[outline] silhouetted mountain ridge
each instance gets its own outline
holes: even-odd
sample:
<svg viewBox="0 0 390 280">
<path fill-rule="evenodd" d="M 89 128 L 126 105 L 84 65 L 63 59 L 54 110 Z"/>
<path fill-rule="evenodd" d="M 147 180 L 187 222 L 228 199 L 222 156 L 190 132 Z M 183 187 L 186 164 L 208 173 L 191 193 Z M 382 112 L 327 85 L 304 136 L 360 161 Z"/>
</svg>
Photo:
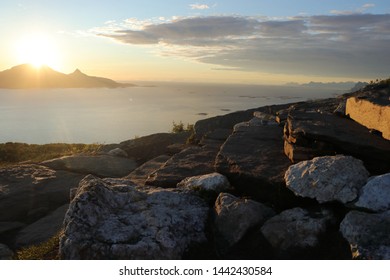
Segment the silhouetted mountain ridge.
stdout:
<svg viewBox="0 0 390 280">
<path fill-rule="evenodd" d="M 77 68 L 72 74 L 66 74 L 56 71 L 45 65 L 38 68 L 28 64 L 22 64 L 0 72 L 0 88 L 24 89 L 33 88 L 108 88 L 113 88 L 135 86 L 132 84 L 119 83 L 109 79 L 100 77 L 90 76 L 83 73 Z"/>
</svg>

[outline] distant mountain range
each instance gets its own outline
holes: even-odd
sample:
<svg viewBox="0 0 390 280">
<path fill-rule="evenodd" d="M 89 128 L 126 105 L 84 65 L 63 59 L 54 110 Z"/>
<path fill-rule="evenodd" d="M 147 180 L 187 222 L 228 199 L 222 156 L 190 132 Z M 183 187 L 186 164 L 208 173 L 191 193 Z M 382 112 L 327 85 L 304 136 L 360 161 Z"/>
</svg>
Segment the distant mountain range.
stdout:
<svg viewBox="0 0 390 280">
<path fill-rule="evenodd" d="M 365 82 L 354 82 L 350 81 L 346 82 L 330 82 L 326 83 L 318 82 L 312 82 L 314 81 L 305 84 L 293 83 L 289 83 L 285 85 L 292 86 L 298 86 L 314 88 L 322 88 L 338 90 L 343 90 L 347 91 L 352 92 L 359 90 L 369 84 Z"/>
<path fill-rule="evenodd" d="M 114 88 L 135 86 L 136 85 L 125 83 L 119 83 L 110 79 L 86 75 L 77 69 L 72 74 L 66 74 L 58 72 L 47 66 L 42 66 L 37 68 L 29 64 L 22 64 L 7 70 L 0 72 L 0 88 L 17 89 L 44 88 Z"/>
</svg>

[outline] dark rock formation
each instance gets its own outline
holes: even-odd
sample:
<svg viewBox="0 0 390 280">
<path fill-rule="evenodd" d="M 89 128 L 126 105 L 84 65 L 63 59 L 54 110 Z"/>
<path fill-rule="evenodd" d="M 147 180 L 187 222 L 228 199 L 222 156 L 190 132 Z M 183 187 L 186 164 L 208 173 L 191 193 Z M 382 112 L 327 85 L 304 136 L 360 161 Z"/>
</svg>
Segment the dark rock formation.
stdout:
<svg viewBox="0 0 390 280">
<path fill-rule="evenodd" d="M 220 254 L 223 254 L 227 252 L 243 238 L 246 233 L 250 230 L 257 226 L 258 227 L 262 226 L 266 220 L 275 215 L 275 212 L 270 208 L 260 203 L 250 199 L 239 198 L 227 193 L 221 193 L 218 197 L 215 203 L 215 214 L 214 223 L 216 242 Z"/>
<path fill-rule="evenodd" d="M 373 214 L 356 211 L 350 211 L 345 217 L 340 226 L 340 230 L 343 236 L 347 239 L 350 244 L 352 253 L 354 258 L 365 259 L 383 259 L 390 260 L 390 211 L 385 212 L 378 214 Z"/>
<path fill-rule="evenodd" d="M 314 212 L 300 208 L 294 208 L 292 209 L 286 210 L 266 221 L 261 230 L 262 233 L 266 239 L 271 245 L 274 251 L 275 256 L 279 258 L 292 258 L 301 257 L 302 251 L 306 251 L 307 255 L 313 254 L 319 257 L 318 248 L 320 245 L 321 236 L 325 234 L 328 230 L 328 228 L 334 221 L 334 216 L 329 210 L 323 210 Z"/>
<path fill-rule="evenodd" d="M 69 204 L 65 204 L 54 211 L 48 215 L 33 223 L 19 231 L 15 239 L 15 246 L 20 247 L 38 244 L 45 241 L 49 239 L 61 230 L 65 214 L 68 209 Z"/>
<path fill-rule="evenodd" d="M 314 156 L 333 155 L 337 153 L 351 155 L 362 160 L 369 171 L 375 174 L 380 174 L 389 172 L 390 152 L 390 142 L 376 135 L 371 134 L 368 129 L 353 121 L 346 118 L 342 118 L 329 113 L 307 112 L 292 110 L 289 114 L 284 132 L 285 138 L 285 152 L 292 162 L 297 162 L 301 160 L 311 159 Z"/>
<path fill-rule="evenodd" d="M 60 253 L 62 258 L 67 259 L 181 259 L 191 247 L 207 241 L 205 234 L 205 230 L 209 209 L 204 202 L 196 196 L 184 193 L 177 190 L 167 190 L 151 188 L 138 188 L 129 181 L 124 179 L 98 179 L 92 176 L 87 176 L 80 183 L 76 196 L 72 201 L 64 221 L 65 231 L 60 243 Z"/>
</svg>

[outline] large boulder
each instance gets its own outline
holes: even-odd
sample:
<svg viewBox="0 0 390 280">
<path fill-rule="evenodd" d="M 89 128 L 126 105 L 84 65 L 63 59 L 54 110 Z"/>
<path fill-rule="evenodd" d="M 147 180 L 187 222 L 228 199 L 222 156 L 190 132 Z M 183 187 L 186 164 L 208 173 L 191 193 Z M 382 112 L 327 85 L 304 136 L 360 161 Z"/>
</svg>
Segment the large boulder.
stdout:
<svg viewBox="0 0 390 280">
<path fill-rule="evenodd" d="M 360 190 L 367 181 L 369 173 L 365 168 L 362 161 L 349 156 L 339 155 L 331 156 L 318 157 L 308 161 L 303 161 L 289 167 L 285 175 L 286 186 L 298 196 L 312 198 L 316 199 L 320 203 L 336 201 L 343 203 L 350 202 L 357 198 Z"/>
<path fill-rule="evenodd" d="M 86 174 L 92 174 L 101 177 L 122 177 L 128 175 L 132 171 L 138 166 L 136 162 L 132 159 L 114 156 L 106 155 L 89 156 L 87 155 L 76 155 L 74 156 L 67 156 L 55 159 L 42 162 L 42 166 L 43 165 L 55 170 L 65 170 L 77 173 Z"/>
<path fill-rule="evenodd" d="M 225 253 L 242 239 L 249 230 L 262 225 L 266 220 L 275 215 L 273 209 L 251 199 L 239 198 L 227 193 L 221 193 L 218 197 L 215 203 L 215 214 L 214 225 L 216 237 L 216 241 L 218 248 L 221 253 Z"/>
<path fill-rule="evenodd" d="M 150 175 L 144 184 L 158 187 L 169 188 L 176 187 L 177 184 L 185 178 L 214 172 L 214 164 L 217 151 L 216 149 L 211 149 L 204 147 L 192 146 L 171 157 L 163 166 L 154 173 Z"/>
<path fill-rule="evenodd" d="M 373 214 L 356 211 L 350 211 L 345 217 L 340 226 L 340 230 L 345 239 L 350 243 L 352 253 L 354 258 L 365 259 L 379 259 L 390 260 L 390 211 L 377 214 Z"/>
<path fill-rule="evenodd" d="M 44 166 L 36 165 L 19 165 L 0 169 L 0 222 L 12 222 L 30 223 L 40 218 L 45 216 L 57 208 L 69 202 L 69 195 L 70 189 L 76 187 L 83 176 L 82 175 L 64 171 L 56 171 Z"/>
<path fill-rule="evenodd" d="M 38 244 L 45 241 L 49 239 L 61 230 L 65 214 L 68 209 L 69 204 L 65 204 L 46 216 L 24 228 L 17 233 L 15 240 L 15 247 L 21 247 L 28 246 Z"/>
<path fill-rule="evenodd" d="M 139 188 L 130 181 L 125 179 L 99 179 L 90 175 L 81 181 L 75 197 L 72 201 L 64 221 L 65 230 L 60 242 L 60 254 L 63 259 L 181 259 L 191 248 L 207 241 L 205 231 L 209 210 L 204 201 L 196 196 L 171 189 Z"/>
<path fill-rule="evenodd" d="M 377 212 L 390 210 L 390 173 L 378 176 L 371 177 L 365 186 L 361 189 L 361 193 L 358 200 L 355 204 L 356 206 L 368 209 L 369 210 Z"/>
<path fill-rule="evenodd" d="M 285 153 L 293 163 L 303 160 L 308 160 L 319 156 L 339 154 L 343 154 L 350 155 L 362 160 L 369 171 L 374 174 L 381 174 L 390 172 L 389 161 L 390 163 L 390 142 L 377 135 L 373 134 L 365 127 L 349 119 L 340 117 L 333 114 L 326 113 L 322 113 L 315 111 L 300 111 L 296 109 L 290 111 L 284 131 L 285 145 Z"/>
<path fill-rule="evenodd" d="M 270 121 L 264 122 L 256 117 L 257 120 L 252 120 L 248 122 L 237 124 L 232 135 L 226 141 L 222 146 L 217 156 L 215 165 L 216 171 L 228 177 L 229 181 L 234 185 L 237 190 L 243 193 L 248 194 L 262 201 L 267 200 L 271 200 L 275 203 L 283 203 L 289 200 L 280 197 L 287 195 L 285 190 L 283 176 L 291 163 L 283 153 L 283 142 L 282 137 L 283 133 L 283 129 L 274 122 Z"/>
<path fill-rule="evenodd" d="M 321 236 L 327 232 L 329 226 L 333 221 L 334 217 L 329 210 L 323 210 L 315 212 L 300 208 L 294 208 L 292 209 L 286 210 L 266 221 L 261 230 L 261 232 L 274 249 L 276 256 L 293 256 L 297 254 L 302 250 L 312 250 L 319 246 Z"/>
</svg>

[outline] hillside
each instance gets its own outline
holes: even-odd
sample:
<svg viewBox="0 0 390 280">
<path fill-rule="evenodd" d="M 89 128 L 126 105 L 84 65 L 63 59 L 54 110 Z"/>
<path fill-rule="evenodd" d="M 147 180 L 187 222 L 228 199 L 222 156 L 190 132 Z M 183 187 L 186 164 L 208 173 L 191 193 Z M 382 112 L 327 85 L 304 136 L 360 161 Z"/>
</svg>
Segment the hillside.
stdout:
<svg viewBox="0 0 390 280">
<path fill-rule="evenodd" d="M 109 79 L 100 77 L 89 76 L 83 73 L 78 69 L 70 74 L 65 74 L 54 70 L 47 66 L 44 66 L 37 68 L 29 64 L 22 64 L 0 72 L 0 88 L 17 89 L 40 88 L 113 88 L 135 86 L 130 84 L 119 83 Z"/>
</svg>

